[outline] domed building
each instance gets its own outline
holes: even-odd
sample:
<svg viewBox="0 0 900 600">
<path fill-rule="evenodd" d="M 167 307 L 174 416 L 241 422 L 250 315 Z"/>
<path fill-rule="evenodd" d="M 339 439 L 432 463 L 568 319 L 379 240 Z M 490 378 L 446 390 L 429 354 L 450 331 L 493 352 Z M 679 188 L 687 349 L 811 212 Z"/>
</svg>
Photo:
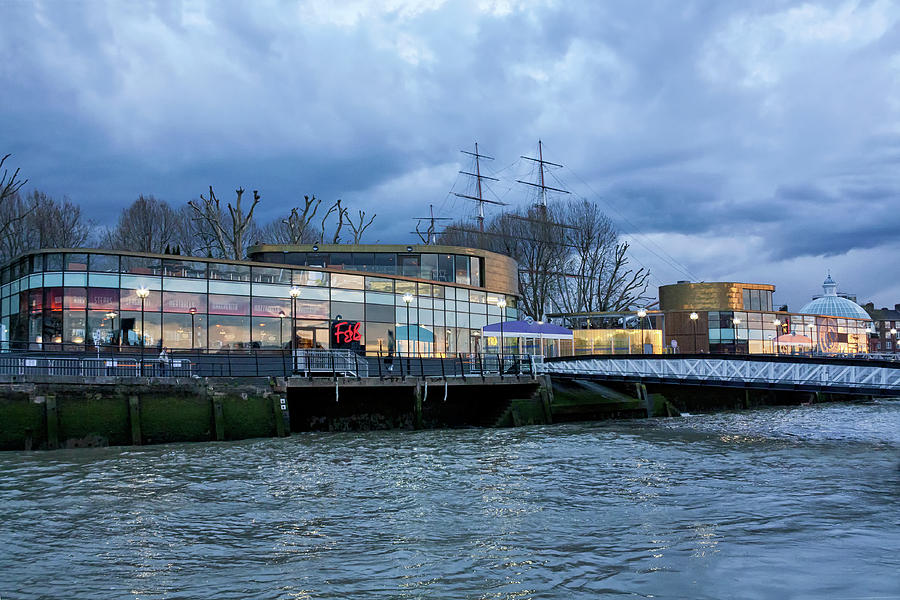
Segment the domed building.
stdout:
<svg viewBox="0 0 900 600">
<path fill-rule="evenodd" d="M 871 318 L 864 308 L 848 298 L 837 295 L 837 285 L 829 273 L 823 283 L 824 295 L 815 298 L 800 309 L 799 313 L 827 316 L 862 319 L 868 320 Z"/>
</svg>

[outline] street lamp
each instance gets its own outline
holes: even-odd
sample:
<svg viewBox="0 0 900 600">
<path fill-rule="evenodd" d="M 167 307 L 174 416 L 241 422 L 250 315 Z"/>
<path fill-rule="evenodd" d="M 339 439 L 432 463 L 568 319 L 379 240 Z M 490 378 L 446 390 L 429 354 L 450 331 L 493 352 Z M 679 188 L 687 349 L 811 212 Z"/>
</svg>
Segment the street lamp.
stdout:
<svg viewBox="0 0 900 600">
<path fill-rule="evenodd" d="M 294 286 L 289 289 L 289 294 L 291 298 L 291 323 L 292 327 L 291 336 L 292 371 L 292 372 L 296 370 L 296 359 L 295 355 L 296 345 L 296 301 L 301 292 L 299 287 Z"/>
<path fill-rule="evenodd" d="M 771 341 L 772 348 L 772 352 L 774 353 L 775 343 L 775 336 L 771 334 L 767 336 L 770 341 Z"/>
<path fill-rule="evenodd" d="M 406 323 L 407 329 L 406 333 L 407 349 L 407 371 L 408 373 L 411 366 L 410 359 L 410 351 L 409 353 L 410 345 L 410 304 L 413 299 L 412 293 L 406 292 L 402 298 L 406 305 Z"/>
<path fill-rule="evenodd" d="M 890 333 L 892 337 L 892 352 L 895 353 L 897 352 L 896 345 L 896 339 L 897 329 L 895 328 L 891 328 Z"/>
<path fill-rule="evenodd" d="M 738 344 L 738 340 L 737 327 L 741 322 L 741 318 L 732 318 L 733 327 L 734 341 L 734 346 L 735 354 L 737 354 Z"/>
<path fill-rule="evenodd" d="M 286 316 L 285 312 L 283 310 L 279 312 L 280 323 L 279 332 L 279 347 L 283 353 L 283 321 Z"/>
<path fill-rule="evenodd" d="M 141 353 L 140 376 L 143 376 L 144 370 L 144 356 L 145 334 L 145 322 L 144 317 L 145 305 L 145 301 L 149 294 L 149 289 L 142 287 L 135 292 L 141 301 L 141 336 L 140 341 Z"/>
<path fill-rule="evenodd" d="M 195 346 L 195 315 L 198 310 L 194 307 L 189 308 L 189 313 L 191 316 L 191 349 L 193 350 Z"/>
<path fill-rule="evenodd" d="M 699 317 L 698 313 L 692 311 L 689 316 L 692 325 L 693 335 L 693 352 L 697 354 L 697 350 L 696 324 Z"/>
<path fill-rule="evenodd" d="M 813 332 L 813 328 L 816 326 L 812 323 L 807 323 L 806 326 L 808 330 L 811 341 L 812 341 Z M 812 353 L 812 345 L 810 348 L 810 352 Z"/>
<path fill-rule="evenodd" d="M 644 325 L 643 320 L 647 314 L 646 310 L 642 308 L 642 309 L 638 310 L 637 315 L 639 318 L 640 327 L 641 331 L 641 354 L 644 354 Z"/>
<path fill-rule="evenodd" d="M 115 338 L 115 322 L 114 320 L 118 313 L 111 311 L 106 313 L 106 317 L 110 319 L 110 334 L 111 332 L 110 341 L 110 345 L 112 345 Z"/>
<path fill-rule="evenodd" d="M 775 335 L 774 339 L 775 341 L 775 345 L 774 349 L 776 354 L 780 356 L 780 347 L 777 343 L 778 333 L 779 335 L 779 329 L 781 325 L 781 320 L 777 318 L 773 320 L 773 324 L 775 327 Z"/>
<path fill-rule="evenodd" d="M 502 361 L 502 356 L 504 341 L 504 335 L 503 328 L 505 317 L 505 308 L 507 304 L 505 297 L 500 297 L 497 302 L 497 305 L 500 309 L 500 343 L 498 347 L 498 352 L 501 357 L 501 363 Z"/>
</svg>

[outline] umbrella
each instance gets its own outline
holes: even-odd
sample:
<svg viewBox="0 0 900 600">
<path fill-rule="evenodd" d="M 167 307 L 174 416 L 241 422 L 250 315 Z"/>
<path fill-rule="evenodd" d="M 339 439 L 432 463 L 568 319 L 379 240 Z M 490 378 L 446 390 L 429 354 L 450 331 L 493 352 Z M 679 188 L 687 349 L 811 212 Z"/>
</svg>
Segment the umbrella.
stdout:
<svg viewBox="0 0 900 600">
<path fill-rule="evenodd" d="M 807 346 L 812 346 L 813 343 L 812 339 L 806 336 L 793 333 L 781 335 L 776 339 L 776 343 L 780 345 Z"/>
</svg>

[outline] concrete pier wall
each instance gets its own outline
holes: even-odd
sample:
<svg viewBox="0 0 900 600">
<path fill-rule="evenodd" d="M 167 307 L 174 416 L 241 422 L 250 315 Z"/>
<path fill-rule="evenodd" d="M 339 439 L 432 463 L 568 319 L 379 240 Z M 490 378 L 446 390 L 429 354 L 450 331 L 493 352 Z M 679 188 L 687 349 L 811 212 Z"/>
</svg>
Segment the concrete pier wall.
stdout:
<svg viewBox="0 0 900 600">
<path fill-rule="evenodd" d="M 74 378 L 29 376 L 0 379 L 0 450 L 20 450 L 227 440 L 288 435 L 291 431 L 461 427 L 466 426 L 501 427 L 551 422 L 549 379 L 524 377 L 473 377 L 443 381 L 439 378 L 410 378 L 393 380 L 338 378 L 291 379 L 249 378 L 182 379 L 172 378 Z"/>
<path fill-rule="evenodd" d="M 551 422 L 549 412 L 545 407 L 546 399 L 540 394 L 546 387 L 543 379 L 496 377 L 443 380 L 435 377 L 386 380 L 373 379 L 357 381 L 351 379 L 334 382 L 328 379 L 292 380 L 287 385 L 292 431 L 333 431 L 408 428 L 438 428 L 471 426 L 498 427 Z"/>
<path fill-rule="evenodd" d="M 284 394 L 266 378 L 217 379 L 213 381 L 190 379 L 104 378 L 69 378 L 32 376 L 25 381 L 0 381 L 0 450 L 44 449 L 217 440 L 285 435 L 287 431 L 280 401 Z"/>
</svg>

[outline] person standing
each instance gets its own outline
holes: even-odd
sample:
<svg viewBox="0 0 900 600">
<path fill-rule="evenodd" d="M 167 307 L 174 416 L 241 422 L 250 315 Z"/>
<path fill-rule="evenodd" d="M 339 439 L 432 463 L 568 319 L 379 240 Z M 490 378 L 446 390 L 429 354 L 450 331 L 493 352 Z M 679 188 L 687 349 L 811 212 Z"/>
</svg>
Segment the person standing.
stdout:
<svg viewBox="0 0 900 600">
<path fill-rule="evenodd" d="M 170 361 L 169 354 L 168 356 L 167 348 L 163 347 L 160 353 L 159 358 L 159 367 L 161 376 L 166 376 L 168 369 Z"/>
<path fill-rule="evenodd" d="M 392 330 L 388 330 L 388 354 L 385 360 L 385 364 L 388 372 L 392 372 L 393 368 L 393 357 L 395 349 L 395 342 L 394 335 Z"/>
</svg>

